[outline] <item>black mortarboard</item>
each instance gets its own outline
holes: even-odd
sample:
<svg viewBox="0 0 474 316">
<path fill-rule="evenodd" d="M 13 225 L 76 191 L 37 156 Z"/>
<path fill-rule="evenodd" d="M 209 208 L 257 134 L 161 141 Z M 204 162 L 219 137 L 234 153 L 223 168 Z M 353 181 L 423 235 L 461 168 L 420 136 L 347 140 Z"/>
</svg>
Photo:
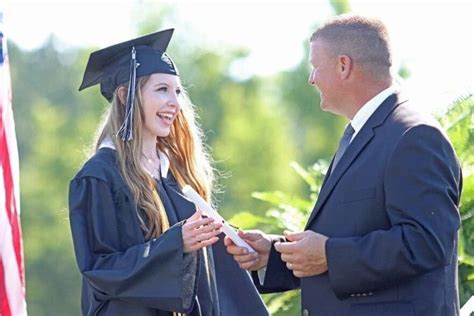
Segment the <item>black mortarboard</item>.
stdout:
<svg viewBox="0 0 474 316">
<path fill-rule="evenodd" d="M 131 128 L 136 79 L 148 75 L 155 73 L 163 73 L 177 75 L 179 74 L 172 60 L 165 52 L 173 33 L 174 29 L 167 29 L 111 46 L 94 52 L 90 55 L 79 91 L 88 87 L 98 84 L 100 85 L 102 95 L 110 102 L 117 87 L 122 84 L 128 82 L 130 82 L 127 97 L 127 101 L 126 118 L 119 132 L 124 140 L 128 140 L 132 139 Z"/>
</svg>

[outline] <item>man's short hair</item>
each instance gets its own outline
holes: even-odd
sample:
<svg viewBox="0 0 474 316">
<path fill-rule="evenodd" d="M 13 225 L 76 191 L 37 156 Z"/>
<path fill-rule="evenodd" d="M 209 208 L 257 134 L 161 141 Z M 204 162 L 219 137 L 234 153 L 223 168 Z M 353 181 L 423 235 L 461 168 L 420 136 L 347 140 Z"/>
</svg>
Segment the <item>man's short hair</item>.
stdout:
<svg viewBox="0 0 474 316">
<path fill-rule="evenodd" d="M 392 64 L 391 52 L 388 32 L 385 26 L 380 20 L 356 15 L 340 15 L 331 19 L 319 27 L 311 36 L 311 43 L 317 39 L 321 39 L 326 43 L 330 45 L 330 50 L 335 56 L 340 55 L 347 55 L 357 63 L 364 64 L 365 67 L 376 69 L 389 69 Z"/>
</svg>

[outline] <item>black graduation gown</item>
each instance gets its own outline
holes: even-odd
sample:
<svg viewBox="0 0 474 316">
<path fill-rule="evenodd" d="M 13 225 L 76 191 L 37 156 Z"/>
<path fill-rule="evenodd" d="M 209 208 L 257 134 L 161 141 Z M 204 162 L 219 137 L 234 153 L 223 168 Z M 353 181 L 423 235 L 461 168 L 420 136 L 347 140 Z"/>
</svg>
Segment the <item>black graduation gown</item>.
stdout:
<svg viewBox="0 0 474 316">
<path fill-rule="evenodd" d="M 71 182 L 69 196 L 70 221 L 77 262 L 83 277 L 82 294 L 82 315 L 138 315 L 151 316 L 172 315 L 172 312 L 185 312 L 192 316 L 236 315 L 269 315 L 248 274 L 240 269 L 232 257 L 228 255 L 222 242 L 222 235 L 218 243 L 206 250 L 184 255 L 181 228 L 183 221 L 194 213 L 195 206 L 183 196 L 175 180 L 170 173 L 158 183 L 159 192 L 169 218 L 171 227 L 157 239 L 146 240 L 141 229 L 131 193 L 121 178 L 117 163 L 115 150 L 108 148 L 102 148 L 87 162 Z"/>
</svg>

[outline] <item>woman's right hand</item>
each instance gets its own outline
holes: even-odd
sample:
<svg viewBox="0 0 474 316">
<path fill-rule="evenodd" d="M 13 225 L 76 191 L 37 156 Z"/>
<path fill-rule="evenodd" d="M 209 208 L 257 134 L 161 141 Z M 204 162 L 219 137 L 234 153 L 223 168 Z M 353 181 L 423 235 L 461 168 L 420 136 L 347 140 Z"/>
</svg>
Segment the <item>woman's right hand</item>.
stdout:
<svg viewBox="0 0 474 316">
<path fill-rule="evenodd" d="M 217 222 L 212 218 L 202 218 L 202 211 L 198 209 L 192 216 L 188 218 L 182 228 L 183 247 L 185 253 L 196 251 L 213 244 L 218 241 L 219 238 L 217 237 L 222 231 L 222 224 Z"/>
</svg>

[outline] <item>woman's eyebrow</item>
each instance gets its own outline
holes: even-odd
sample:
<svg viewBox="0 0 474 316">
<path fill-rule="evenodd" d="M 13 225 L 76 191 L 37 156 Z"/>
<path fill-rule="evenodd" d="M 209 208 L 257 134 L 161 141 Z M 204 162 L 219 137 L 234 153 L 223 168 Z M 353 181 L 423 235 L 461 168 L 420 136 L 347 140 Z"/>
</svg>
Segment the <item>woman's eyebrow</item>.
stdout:
<svg viewBox="0 0 474 316">
<path fill-rule="evenodd" d="M 160 82 L 156 83 L 152 86 L 154 87 L 163 86 L 164 85 L 165 86 L 169 86 L 167 83 L 163 82 Z"/>
</svg>

